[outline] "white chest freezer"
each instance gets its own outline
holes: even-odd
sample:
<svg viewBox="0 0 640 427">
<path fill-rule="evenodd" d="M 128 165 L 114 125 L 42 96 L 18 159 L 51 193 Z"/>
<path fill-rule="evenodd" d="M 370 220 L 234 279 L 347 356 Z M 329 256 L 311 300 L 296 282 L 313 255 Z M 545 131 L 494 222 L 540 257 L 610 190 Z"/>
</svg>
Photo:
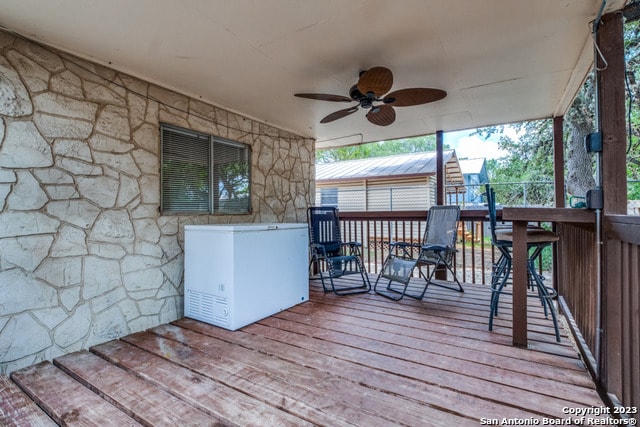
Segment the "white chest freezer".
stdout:
<svg viewBox="0 0 640 427">
<path fill-rule="evenodd" d="M 307 301 L 309 297 L 308 256 L 308 235 L 307 224 L 292 223 L 282 224 L 263 224 L 185 225 L 184 315 L 188 317 L 232 330 L 237 329 L 300 303 Z"/>
</svg>

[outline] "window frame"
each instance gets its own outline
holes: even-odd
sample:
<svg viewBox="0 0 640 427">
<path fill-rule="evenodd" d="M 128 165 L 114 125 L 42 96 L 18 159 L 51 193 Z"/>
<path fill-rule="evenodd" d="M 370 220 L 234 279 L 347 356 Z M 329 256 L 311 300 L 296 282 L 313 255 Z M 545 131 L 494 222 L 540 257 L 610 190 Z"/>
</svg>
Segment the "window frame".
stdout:
<svg viewBox="0 0 640 427">
<path fill-rule="evenodd" d="M 213 215 L 244 215 L 252 213 L 251 196 L 252 192 L 251 169 L 251 146 L 240 142 L 166 123 L 160 123 L 160 213 L 166 214 Z M 169 142 L 165 137 L 168 130 L 173 136 L 182 134 L 187 138 L 196 138 L 207 142 L 208 153 L 206 157 L 207 165 L 207 187 L 206 191 L 207 209 L 183 209 L 179 206 L 171 208 L 167 207 L 168 197 L 165 186 L 165 179 L 173 176 L 168 176 L 165 164 L 167 153 L 165 152 L 166 146 Z M 220 192 L 213 189 L 219 188 L 219 182 L 215 182 L 217 176 L 215 168 L 216 164 L 216 152 L 225 147 L 237 148 L 239 154 L 245 158 L 246 174 L 241 180 L 246 181 L 247 191 L 246 210 L 231 211 L 221 208 Z M 195 163 L 184 162 L 195 166 Z M 204 160 L 205 155 L 199 158 Z"/>
<path fill-rule="evenodd" d="M 339 202 L 339 187 L 321 187 L 320 190 L 320 206 L 327 207 L 334 207 L 338 208 Z"/>
</svg>

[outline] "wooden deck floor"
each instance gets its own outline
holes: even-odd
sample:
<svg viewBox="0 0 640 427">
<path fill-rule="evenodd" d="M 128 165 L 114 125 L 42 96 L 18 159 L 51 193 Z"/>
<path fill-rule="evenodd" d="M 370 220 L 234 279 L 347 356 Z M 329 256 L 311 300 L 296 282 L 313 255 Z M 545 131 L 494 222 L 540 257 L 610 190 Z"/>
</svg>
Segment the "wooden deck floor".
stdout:
<svg viewBox="0 0 640 427">
<path fill-rule="evenodd" d="M 511 347 L 508 298 L 503 298 L 503 313 L 493 332 L 487 331 L 488 289 L 479 285 L 467 285 L 463 294 L 431 286 L 423 302 L 406 298 L 396 303 L 373 293 L 341 297 L 323 293 L 316 281 L 312 281 L 310 301 L 233 332 L 188 319 L 183 319 L 72 354 L 17 371 L 0 383 L 0 425 L 46 425 L 56 423 L 68 425 L 260 425 L 264 426 L 341 425 L 376 426 L 400 425 L 415 426 L 481 425 L 505 419 L 567 419 L 563 409 L 604 406 L 565 332 L 561 344 L 555 343 L 551 321 L 543 318 L 535 300 L 531 298 L 530 334 L 532 350 Z"/>
</svg>

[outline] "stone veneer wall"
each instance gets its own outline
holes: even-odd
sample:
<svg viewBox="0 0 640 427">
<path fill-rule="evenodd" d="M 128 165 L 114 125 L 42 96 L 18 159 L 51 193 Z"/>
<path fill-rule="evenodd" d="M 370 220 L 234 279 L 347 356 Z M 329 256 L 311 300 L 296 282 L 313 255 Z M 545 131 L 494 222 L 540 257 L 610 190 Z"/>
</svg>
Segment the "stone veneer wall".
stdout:
<svg viewBox="0 0 640 427">
<path fill-rule="evenodd" d="M 5 32 L 0 32 L 0 373 L 4 373 L 179 318 L 183 312 L 183 225 L 188 224 L 246 222 L 306 222 L 305 212 L 314 194 L 314 142 L 160 87 L 37 44 Z M 228 216 L 184 216 L 160 214 L 159 123 L 169 123 L 250 144 L 252 151 L 252 214 Z"/>
</svg>

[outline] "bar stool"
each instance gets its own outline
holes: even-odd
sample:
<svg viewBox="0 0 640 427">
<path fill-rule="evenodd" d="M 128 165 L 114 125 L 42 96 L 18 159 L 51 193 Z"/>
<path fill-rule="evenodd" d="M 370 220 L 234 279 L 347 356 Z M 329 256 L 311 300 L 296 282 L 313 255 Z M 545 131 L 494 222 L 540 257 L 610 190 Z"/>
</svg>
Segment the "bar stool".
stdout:
<svg viewBox="0 0 640 427">
<path fill-rule="evenodd" d="M 492 243 L 500 252 L 500 257 L 493 267 L 491 285 L 492 294 L 490 306 L 489 330 L 493 330 L 493 318 L 498 315 L 498 307 L 500 295 L 508 293 L 504 289 L 510 278 L 512 267 L 512 256 L 513 236 L 510 228 L 498 229 L 495 205 L 495 191 L 487 185 L 487 196 Z M 553 300 L 557 296 L 557 292 L 551 287 L 547 287 L 544 283 L 544 278 L 536 268 L 535 263 L 540 257 L 543 250 L 559 240 L 558 236 L 553 232 L 540 227 L 527 227 L 527 245 L 528 251 L 527 266 L 530 288 L 537 290 L 537 295 L 544 309 L 545 318 L 551 313 L 555 331 L 556 341 L 560 343 L 560 336 L 557 315 Z"/>
</svg>

